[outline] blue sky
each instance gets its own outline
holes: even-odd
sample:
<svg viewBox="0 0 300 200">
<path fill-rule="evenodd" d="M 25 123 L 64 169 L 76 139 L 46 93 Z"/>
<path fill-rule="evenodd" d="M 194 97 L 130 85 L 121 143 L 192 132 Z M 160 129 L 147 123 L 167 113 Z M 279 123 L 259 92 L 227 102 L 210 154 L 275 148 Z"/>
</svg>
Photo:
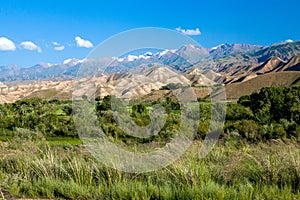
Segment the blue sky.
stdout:
<svg viewBox="0 0 300 200">
<path fill-rule="evenodd" d="M 35 0 L 0 0 L 0 66 L 15 64 L 28 67 L 40 62 L 59 63 L 68 58 L 74 58 L 84 59 L 93 48 L 106 39 L 120 32 L 135 28 L 146 27 L 160 27 L 175 30 L 180 27 L 184 31 L 188 29 L 193 30 L 184 33 L 192 33 L 191 37 L 205 47 L 212 47 L 222 43 L 242 43 L 268 45 L 284 41 L 288 39 L 299 40 L 300 33 L 299 14 L 300 1 L 256 0 L 249 1 L 235 0 L 218 0 L 192 1 L 188 0 L 180 1 L 161 0 L 141 1 L 118 1 L 112 0 L 108 1 L 54 0 L 49 1 Z"/>
</svg>

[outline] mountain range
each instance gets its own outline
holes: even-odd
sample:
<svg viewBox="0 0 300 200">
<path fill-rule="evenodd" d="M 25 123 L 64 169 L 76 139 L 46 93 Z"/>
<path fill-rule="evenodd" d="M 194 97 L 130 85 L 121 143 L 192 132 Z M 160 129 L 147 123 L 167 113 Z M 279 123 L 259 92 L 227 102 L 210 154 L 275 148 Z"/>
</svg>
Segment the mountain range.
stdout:
<svg viewBox="0 0 300 200">
<path fill-rule="evenodd" d="M 192 44 L 183 45 L 179 50 L 166 50 L 156 53 L 147 52 L 143 55 L 131 55 L 121 58 L 102 58 L 108 60 L 106 63 L 110 63 L 108 67 L 103 71 L 109 74 L 125 72 L 140 67 L 145 68 L 155 66 L 166 65 L 180 71 L 184 71 L 189 68 L 197 68 L 203 70 L 212 70 L 216 72 L 231 76 L 240 75 L 250 71 L 260 73 L 270 71 L 274 68 L 279 67 L 275 64 L 282 65 L 289 63 L 287 67 L 283 67 L 278 71 L 293 70 L 297 70 L 299 67 L 290 68 L 299 61 L 296 57 L 292 59 L 293 56 L 300 56 L 300 41 L 292 42 L 281 43 L 266 47 L 257 45 L 239 44 L 223 44 L 213 48 L 205 48 Z M 65 80 L 77 78 L 77 73 L 83 63 L 89 61 L 74 59 L 68 59 L 59 64 L 40 63 L 32 67 L 26 68 L 14 65 L 8 66 L 0 66 L 0 82 L 6 82 L 30 80 L 42 80 L 46 79 L 57 80 Z M 270 70 L 265 69 L 268 66 Z"/>
<path fill-rule="evenodd" d="M 40 63 L 32 67 L 24 68 L 14 65 L 0 67 L 0 102 L 11 102 L 29 96 L 35 95 L 46 98 L 61 98 L 70 99 L 74 85 L 84 78 L 78 75 L 85 66 L 93 66 L 93 78 L 86 79 L 87 84 L 93 84 L 93 81 L 98 83 L 101 87 L 96 90 L 100 96 L 109 94 L 116 89 L 119 84 L 129 86 L 129 89 L 123 88 L 120 92 L 121 96 L 132 95 L 141 96 L 150 95 L 154 92 L 157 97 L 166 91 L 159 90 L 164 86 L 173 83 L 189 83 L 196 86 L 199 98 L 209 94 L 205 89 L 199 89 L 197 86 L 218 85 L 225 85 L 229 99 L 235 99 L 266 86 L 287 86 L 298 85 L 300 82 L 300 41 L 275 44 L 265 47 L 257 45 L 239 44 L 224 44 L 211 48 L 206 48 L 191 44 L 184 45 L 180 49 L 166 50 L 160 51 L 155 53 L 147 52 L 141 55 L 129 55 L 119 58 L 114 57 L 95 60 L 86 59 L 82 60 L 74 59 L 68 59 L 59 64 Z M 183 79 L 175 75 L 179 73 Z M 150 78 L 154 80 L 146 82 L 144 82 Z M 142 83 L 139 85 L 131 85 L 134 83 Z"/>
</svg>

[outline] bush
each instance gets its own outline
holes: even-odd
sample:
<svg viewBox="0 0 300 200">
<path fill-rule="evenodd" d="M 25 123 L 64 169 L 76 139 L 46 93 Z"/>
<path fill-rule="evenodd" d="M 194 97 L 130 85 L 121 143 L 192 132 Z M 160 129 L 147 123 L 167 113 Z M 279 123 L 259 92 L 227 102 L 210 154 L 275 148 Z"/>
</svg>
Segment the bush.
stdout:
<svg viewBox="0 0 300 200">
<path fill-rule="evenodd" d="M 274 122 L 279 122 L 279 120 L 283 118 L 291 121 L 295 121 L 299 124 L 300 114 L 300 87 L 287 88 L 275 87 L 271 87 L 267 88 L 262 88 L 259 93 L 254 93 L 249 96 L 245 96 L 240 98 L 238 102 L 242 105 L 251 109 L 255 114 L 257 121 L 263 124 Z"/>
<path fill-rule="evenodd" d="M 238 131 L 241 136 L 248 139 L 252 141 L 255 140 L 257 140 L 259 138 L 258 134 L 258 130 L 259 126 L 258 125 L 255 121 L 251 120 L 240 120 L 242 121 L 238 121 L 235 127 Z"/>
<path fill-rule="evenodd" d="M 226 120 L 238 120 L 245 119 L 249 120 L 254 119 L 254 116 L 250 108 L 244 106 L 238 103 L 239 104 L 233 103 L 229 103 L 227 106 Z"/>
<path fill-rule="evenodd" d="M 132 106 L 132 110 L 131 115 L 130 115 L 136 124 L 140 126 L 146 126 L 151 123 L 151 118 L 150 120 L 149 112 L 147 108 L 144 104 L 136 104 Z"/>
<path fill-rule="evenodd" d="M 282 139 L 286 138 L 287 135 L 285 130 L 282 124 L 273 123 L 273 124 L 268 125 L 264 125 L 260 127 L 259 132 L 262 138 L 266 140 L 273 139 Z"/>
</svg>

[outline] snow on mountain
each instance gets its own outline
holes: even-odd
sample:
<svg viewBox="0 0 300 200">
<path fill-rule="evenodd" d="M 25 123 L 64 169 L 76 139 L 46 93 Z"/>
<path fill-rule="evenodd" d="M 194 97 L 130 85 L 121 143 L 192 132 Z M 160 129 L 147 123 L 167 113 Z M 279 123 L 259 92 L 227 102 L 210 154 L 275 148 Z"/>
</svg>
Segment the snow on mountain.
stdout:
<svg viewBox="0 0 300 200">
<path fill-rule="evenodd" d="M 85 59 L 81 60 L 74 58 L 71 58 L 64 60 L 62 64 L 67 65 L 76 65 L 81 63 L 84 62 Z"/>
<path fill-rule="evenodd" d="M 39 64 L 39 65 L 45 68 L 48 68 L 53 66 L 54 64 L 42 62 L 40 63 Z"/>
<path fill-rule="evenodd" d="M 249 71 L 249 66 L 256 67 L 261 65 L 273 56 L 275 56 L 286 62 L 292 57 L 299 54 L 300 50 L 300 41 L 296 41 L 268 47 L 264 47 L 256 45 L 240 44 L 221 44 L 212 48 L 206 48 L 192 44 L 187 44 L 178 49 L 166 49 L 159 51 L 154 51 L 148 50 L 145 53 L 140 51 L 122 56 L 118 57 L 110 57 L 95 59 L 81 60 L 74 58 L 67 59 L 60 63 L 53 64 L 49 63 L 40 63 L 34 66 L 27 68 L 12 65 L 8 66 L 0 66 L 0 81 L 3 82 L 25 80 L 60 79 L 72 79 L 76 77 L 78 70 L 80 70 L 83 62 L 87 63 L 98 70 L 104 67 L 107 74 L 128 72 L 128 71 L 137 69 L 142 71 L 152 67 L 165 65 L 170 66 L 176 70 L 183 71 L 193 66 L 203 70 L 211 69 L 217 72 L 221 72 L 230 76 L 235 75 L 243 74 Z M 297 66 L 298 62 L 294 62 Z M 291 69 L 299 69 L 295 67 Z M 272 63 L 271 67 L 274 67 Z"/>
<path fill-rule="evenodd" d="M 211 50 L 215 50 L 223 46 L 225 44 L 222 44 L 218 45 L 214 47 L 211 48 Z"/>
</svg>

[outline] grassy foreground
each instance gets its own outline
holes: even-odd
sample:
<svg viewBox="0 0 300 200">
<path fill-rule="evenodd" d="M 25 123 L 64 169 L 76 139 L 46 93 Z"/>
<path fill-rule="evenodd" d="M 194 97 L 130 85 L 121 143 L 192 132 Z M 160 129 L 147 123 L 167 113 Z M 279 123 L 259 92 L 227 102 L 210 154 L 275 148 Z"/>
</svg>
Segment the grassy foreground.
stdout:
<svg viewBox="0 0 300 200">
<path fill-rule="evenodd" d="M 20 138 L 15 139 L 0 143 L 0 187 L 2 192 L 20 198 L 80 199 L 244 199 L 300 199 L 300 148 L 298 143 L 288 141 L 274 140 L 268 143 L 250 144 L 236 138 L 221 141 L 205 158 L 199 158 L 200 141 L 196 141 L 180 159 L 166 168 L 161 170 L 142 174 L 128 174 L 106 167 L 88 154 L 83 145 L 69 145 L 65 144 L 51 145 L 44 141 Z"/>
</svg>

